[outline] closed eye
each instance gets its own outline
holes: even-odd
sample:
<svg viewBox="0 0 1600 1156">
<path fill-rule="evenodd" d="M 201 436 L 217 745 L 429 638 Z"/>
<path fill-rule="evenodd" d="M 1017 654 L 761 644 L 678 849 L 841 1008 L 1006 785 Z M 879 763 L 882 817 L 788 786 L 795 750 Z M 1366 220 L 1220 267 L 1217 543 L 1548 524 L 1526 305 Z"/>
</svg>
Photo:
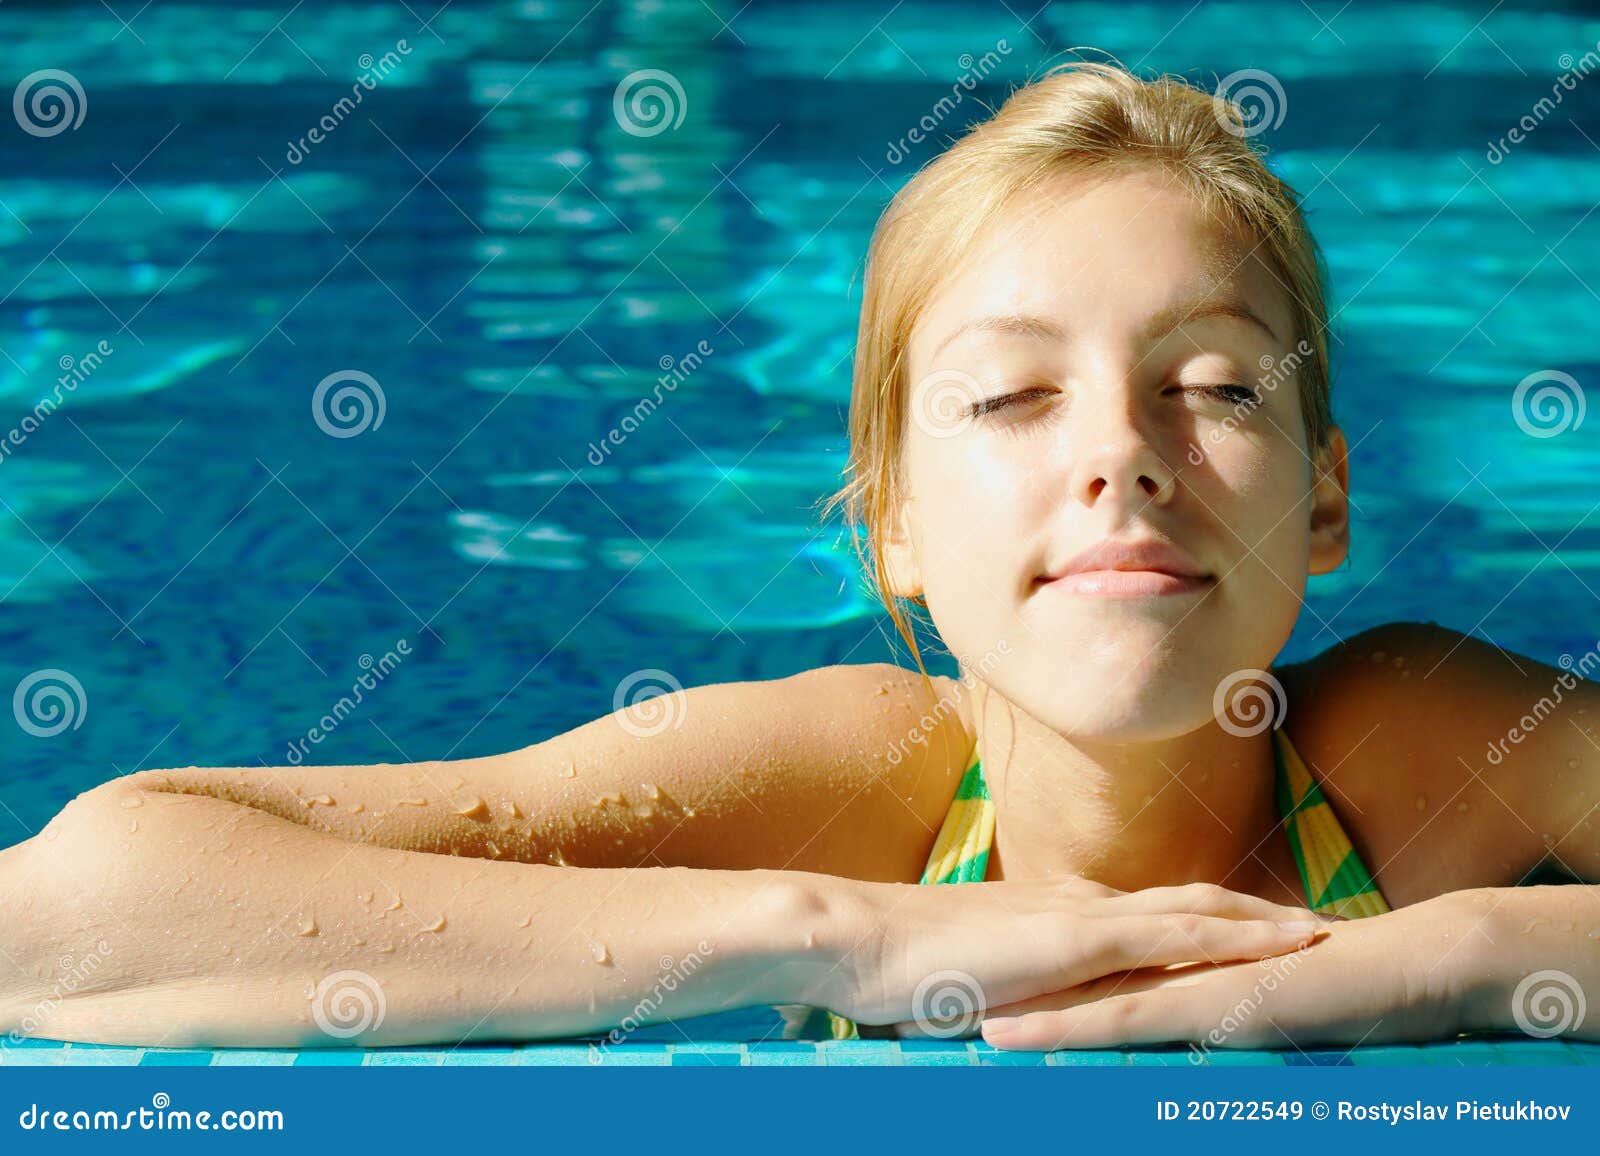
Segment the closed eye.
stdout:
<svg viewBox="0 0 1600 1156">
<path fill-rule="evenodd" d="M 1253 408 L 1261 403 L 1259 395 L 1250 387 L 1233 384 L 1217 383 L 1206 383 L 1179 387 L 1184 393 L 1194 393 L 1232 405 Z"/>
<path fill-rule="evenodd" d="M 1007 394 L 999 395 L 976 402 L 970 407 L 968 417 L 979 418 L 1000 411 L 1016 403 L 1058 393 L 1053 387 L 1035 386 Z"/>
</svg>

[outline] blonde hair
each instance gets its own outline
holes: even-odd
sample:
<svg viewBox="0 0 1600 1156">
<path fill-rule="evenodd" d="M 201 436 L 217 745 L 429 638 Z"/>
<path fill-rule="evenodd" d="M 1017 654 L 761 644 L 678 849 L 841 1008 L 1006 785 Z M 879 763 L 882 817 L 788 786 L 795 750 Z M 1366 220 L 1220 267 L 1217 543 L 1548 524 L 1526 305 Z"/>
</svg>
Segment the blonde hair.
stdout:
<svg viewBox="0 0 1600 1156">
<path fill-rule="evenodd" d="M 1016 195 L 1062 173 L 1104 175 L 1154 167 L 1174 177 L 1202 208 L 1260 241 L 1255 251 L 1288 290 L 1294 334 L 1310 353 L 1296 367 L 1308 446 L 1322 447 L 1332 424 L 1326 335 L 1325 264 L 1291 187 L 1273 174 L 1250 144 L 1246 118 L 1237 104 L 1172 76 L 1144 80 L 1115 65 L 1077 61 L 1058 66 L 1012 93 L 999 110 L 919 171 L 895 196 L 876 226 L 869 248 L 853 374 L 846 484 L 827 499 L 822 516 L 843 505 L 862 566 L 925 677 L 926 671 L 904 607 L 885 582 L 884 532 L 901 501 L 901 446 L 907 418 L 906 356 L 912 327 L 950 270 L 958 267 L 982 231 Z M 857 526 L 864 527 L 868 545 L 864 551 Z M 925 608 L 924 597 L 907 599 Z"/>
</svg>

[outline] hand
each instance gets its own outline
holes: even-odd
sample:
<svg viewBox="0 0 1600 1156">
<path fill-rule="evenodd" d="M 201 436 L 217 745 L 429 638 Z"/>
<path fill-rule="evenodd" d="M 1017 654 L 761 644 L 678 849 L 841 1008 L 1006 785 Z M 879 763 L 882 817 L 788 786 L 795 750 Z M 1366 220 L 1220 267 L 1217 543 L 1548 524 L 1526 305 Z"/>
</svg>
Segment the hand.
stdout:
<svg viewBox="0 0 1600 1156">
<path fill-rule="evenodd" d="M 981 1028 L 983 1039 L 999 1049 L 1033 1051 L 1189 1042 L 1193 1048 L 1266 1048 L 1449 1039 L 1465 1028 L 1472 994 L 1470 978 L 1479 973 L 1481 951 L 1471 943 L 1473 921 L 1482 909 L 1466 910 L 1455 892 L 1382 915 L 1330 924 L 1327 935 L 1307 949 L 1258 961 L 1196 964 L 1175 970 L 1151 967 L 1103 978 L 1071 989 L 989 1009 Z"/>
<path fill-rule="evenodd" d="M 864 1025 L 914 1021 L 930 1034 L 948 1038 L 975 1029 L 984 1009 L 1059 991 L 1142 966 L 1189 961 L 1256 960 L 1295 950 L 1331 924 L 1304 908 L 1279 905 L 1212 884 L 1193 884 L 1123 892 L 1074 875 L 1057 875 L 1041 879 L 937 886 L 865 884 L 858 893 L 868 898 L 857 924 L 858 945 L 844 953 L 832 992 L 820 993 L 817 1002 Z"/>
</svg>

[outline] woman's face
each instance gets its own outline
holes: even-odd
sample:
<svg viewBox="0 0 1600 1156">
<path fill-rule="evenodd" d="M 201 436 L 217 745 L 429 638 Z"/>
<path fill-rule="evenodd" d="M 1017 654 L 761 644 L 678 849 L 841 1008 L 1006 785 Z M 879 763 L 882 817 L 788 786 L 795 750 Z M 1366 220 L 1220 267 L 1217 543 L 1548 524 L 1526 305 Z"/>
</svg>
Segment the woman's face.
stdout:
<svg viewBox="0 0 1600 1156">
<path fill-rule="evenodd" d="M 1309 573 L 1324 573 L 1344 560 L 1347 527 L 1343 439 L 1336 431 L 1328 449 L 1308 457 L 1295 369 L 1310 357 L 1292 330 L 1285 288 L 1252 252 L 1255 243 L 1205 213 L 1175 182 L 1152 170 L 1097 180 L 1059 178 L 1022 197 L 1001 217 L 919 317 L 908 349 L 907 501 L 886 549 L 897 593 L 923 593 L 941 637 L 967 669 L 1024 711 L 1062 733 L 1114 742 L 1153 741 L 1186 733 L 1212 720 L 1214 694 L 1238 672 L 1268 667 L 1292 631 Z"/>
</svg>

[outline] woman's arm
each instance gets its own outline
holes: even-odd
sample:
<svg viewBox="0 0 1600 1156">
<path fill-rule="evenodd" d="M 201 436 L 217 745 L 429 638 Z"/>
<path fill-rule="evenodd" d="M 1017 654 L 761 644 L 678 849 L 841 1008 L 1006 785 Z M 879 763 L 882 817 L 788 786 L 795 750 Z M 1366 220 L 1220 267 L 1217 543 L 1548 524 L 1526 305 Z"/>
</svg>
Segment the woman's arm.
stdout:
<svg viewBox="0 0 1600 1156">
<path fill-rule="evenodd" d="M 440 854 L 582 867 L 685 866 L 721 869 L 768 868 L 821 872 L 877 881 L 916 881 L 973 744 L 963 686 L 937 677 L 930 688 L 918 673 L 885 664 L 825 666 L 782 679 L 704 685 L 648 699 L 526 748 L 483 758 L 393 765 L 194 768 L 140 772 L 129 780 L 143 789 L 206 796 L 239 803 L 347 841 Z"/>
<path fill-rule="evenodd" d="M 76 798 L 38 837 L 0 854 L 0 949 L 13 968 L 0 968 L 0 1030 L 74 1040 L 151 1045 L 368 1045 L 568 1036 L 758 1004 L 796 1003 L 827 1007 L 870 1024 L 948 1014 L 948 993 L 973 1005 L 1017 1000 L 1132 967 L 1196 959 L 1255 959 L 1291 950 L 1317 931 L 1304 912 L 1210 886 L 1160 888 L 1126 894 L 1074 876 L 942 888 L 766 870 L 568 868 L 435 855 L 347 842 L 243 805 L 203 796 L 144 791 L 121 781 Z"/>
<path fill-rule="evenodd" d="M 423 854 L 349 842 L 246 806 L 211 798 L 142 790 L 120 781 L 75 799 L 38 837 L 0 854 L 0 949 L 13 964 L 0 969 L 0 1030 L 71 1040 L 156 1046 L 285 1046 L 372 1045 L 580 1034 L 624 1022 L 684 1017 L 754 1004 L 827 1000 L 845 942 L 859 938 L 844 906 L 852 881 L 776 871 L 574 869 Z"/>
</svg>

